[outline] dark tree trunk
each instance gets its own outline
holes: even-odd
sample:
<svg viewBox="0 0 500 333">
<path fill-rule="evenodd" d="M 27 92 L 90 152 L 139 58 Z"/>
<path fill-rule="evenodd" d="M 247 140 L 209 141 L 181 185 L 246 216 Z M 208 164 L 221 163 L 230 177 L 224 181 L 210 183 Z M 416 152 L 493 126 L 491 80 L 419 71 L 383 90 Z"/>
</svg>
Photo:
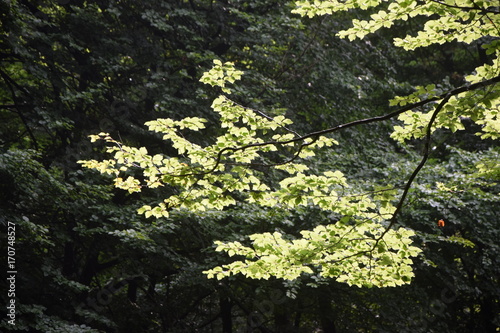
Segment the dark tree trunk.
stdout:
<svg viewBox="0 0 500 333">
<path fill-rule="evenodd" d="M 225 296 L 226 295 L 221 295 L 220 300 L 220 316 L 222 320 L 222 332 L 225 333 L 232 333 L 232 316 L 231 311 L 232 305 L 230 300 L 229 297 Z"/>
</svg>

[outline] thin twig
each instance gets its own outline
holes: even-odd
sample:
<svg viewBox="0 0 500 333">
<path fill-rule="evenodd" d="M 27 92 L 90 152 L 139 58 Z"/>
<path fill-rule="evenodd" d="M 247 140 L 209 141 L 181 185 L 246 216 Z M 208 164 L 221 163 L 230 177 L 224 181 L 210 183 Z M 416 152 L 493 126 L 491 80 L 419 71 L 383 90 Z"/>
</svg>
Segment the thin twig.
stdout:
<svg viewBox="0 0 500 333">
<path fill-rule="evenodd" d="M 479 11 L 484 13 L 488 13 L 499 14 L 500 12 L 498 11 L 486 8 L 482 8 L 477 5 L 474 3 L 475 6 L 473 7 L 461 6 L 444 3 L 445 2 L 434 0 L 430 0 L 433 2 L 441 5 L 447 7 L 452 8 L 459 9 L 463 11 Z"/>
<path fill-rule="evenodd" d="M 432 134 L 432 127 L 435 121 L 438 114 L 449 100 L 453 96 L 449 93 L 440 103 L 435 109 L 427 126 L 425 141 L 425 145 L 424 152 L 423 156 L 419 164 L 415 169 L 409 178 L 404 188 L 403 192 L 390 221 L 384 232 L 379 236 L 376 243 L 383 238 L 392 227 L 397 221 L 397 217 L 403 206 L 406 198 L 413 182 L 418 174 L 424 166 L 429 158 Z"/>
</svg>

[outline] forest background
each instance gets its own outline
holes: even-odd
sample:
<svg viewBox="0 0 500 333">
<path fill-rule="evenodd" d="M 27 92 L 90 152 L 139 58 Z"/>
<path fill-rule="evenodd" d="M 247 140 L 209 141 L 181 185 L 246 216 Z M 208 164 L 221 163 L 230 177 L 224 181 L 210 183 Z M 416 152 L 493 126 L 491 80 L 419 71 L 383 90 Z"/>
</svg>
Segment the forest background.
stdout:
<svg viewBox="0 0 500 333">
<path fill-rule="evenodd" d="M 500 173 L 498 150 L 494 127 L 498 111 L 496 85 L 480 86 L 468 100 L 476 118 L 449 109 L 461 124 L 433 130 L 431 141 L 416 135 L 406 140 L 394 140 L 390 134 L 405 121 L 395 117 L 343 129 L 329 135 L 340 144 L 315 150 L 315 156 L 303 156 L 312 175 L 340 169 L 350 186 L 342 195 L 373 194 L 379 202 L 397 203 L 424 155 L 425 161 L 398 212 L 397 225 L 414 230 L 413 244 L 423 251 L 412 261 L 413 279 L 398 287 L 352 286 L 315 271 L 290 280 L 274 278 L 251 279 L 240 274 L 221 279 L 208 279 L 204 272 L 235 260 L 216 250 L 215 241 L 240 242 L 249 245 L 248 235 L 277 232 L 289 239 L 300 239 L 299 231 L 337 224 L 341 213 L 324 210 L 294 197 L 294 208 L 264 207 L 235 194 L 235 203 L 220 210 L 173 209 L 155 219 L 136 213 L 140 207 L 153 205 L 179 192 L 168 186 L 128 192 L 113 187 L 113 178 L 84 168 L 77 161 L 110 158 L 103 144 L 92 144 L 87 136 L 104 132 L 128 146 L 146 147 L 151 154 L 180 157 L 179 150 L 143 124 L 158 118 L 184 119 L 197 116 L 207 120 L 206 130 L 189 138 L 201 144 L 209 144 L 225 132 L 210 105 L 222 91 L 200 82 L 201 76 L 212 68 L 214 59 L 234 63 L 234 69 L 244 71 L 241 79 L 231 85 L 231 100 L 269 119 L 291 119 L 294 133 L 313 133 L 356 121 L 389 114 L 406 103 L 394 97 L 412 94 L 412 104 L 470 85 L 470 74 L 487 67 L 486 80 L 499 77 L 495 59 L 498 9 L 488 2 L 428 1 L 445 9 L 470 14 L 472 22 L 489 19 L 494 33 L 463 41 L 452 40 L 408 51 L 393 45 L 393 39 L 417 34 L 429 17 L 416 16 L 358 39 L 338 38 L 337 33 L 352 26 L 352 19 L 364 20 L 380 13 L 379 8 L 297 15 L 297 4 L 277 1 L 114 1 L 1 1 L 0 98 L 0 215 L 3 263 L 9 263 L 7 245 L 15 248 L 16 286 L 16 325 L 9 324 L 6 308 L 2 308 L 1 330 L 36 332 L 497 332 L 500 326 L 498 182 Z M 263 165 L 251 166 L 271 184 L 279 184 L 280 174 Z M 8 280 L 1 279 L 2 305 L 10 301 Z M 291 152 L 285 147 L 270 158 L 284 162 Z M 414 108 L 413 118 L 434 108 L 438 105 Z M 10 224 L 15 224 L 15 242 L 7 243 Z"/>
</svg>

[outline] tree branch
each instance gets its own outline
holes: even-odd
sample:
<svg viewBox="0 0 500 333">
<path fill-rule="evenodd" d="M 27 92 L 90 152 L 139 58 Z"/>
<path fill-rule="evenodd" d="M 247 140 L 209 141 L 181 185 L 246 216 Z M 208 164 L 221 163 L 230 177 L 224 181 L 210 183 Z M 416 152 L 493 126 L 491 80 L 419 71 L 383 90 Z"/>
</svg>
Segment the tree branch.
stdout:
<svg viewBox="0 0 500 333">
<path fill-rule="evenodd" d="M 393 118 L 407 111 L 423 106 L 432 102 L 444 99 L 448 101 L 451 97 L 467 91 L 478 89 L 484 87 L 500 82 L 500 75 L 493 78 L 473 84 L 463 86 L 449 91 L 440 95 L 429 98 L 424 100 L 404 107 L 385 115 L 362 119 L 343 124 L 327 129 L 314 132 L 285 141 L 269 141 L 245 145 L 240 147 L 227 147 L 222 149 L 218 152 L 214 166 L 210 169 L 204 172 L 189 174 L 187 175 L 197 175 L 202 176 L 214 172 L 221 163 L 222 155 L 227 152 L 235 152 L 245 150 L 250 148 L 267 146 L 270 145 L 283 145 L 303 141 L 310 138 L 317 138 L 322 135 L 328 134 L 351 127 L 383 121 Z M 303 143 L 301 147 L 311 144 L 312 143 Z M 186 174 L 181 175 L 186 177 Z"/>
<path fill-rule="evenodd" d="M 418 174 L 424 166 L 429 158 L 430 152 L 432 130 L 432 126 L 435 121 L 437 116 L 449 100 L 453 95 L 449 94 L 444 97 L 434 111 L 428 124 L 426 132 L 424 154 L 419 164 L 410 176 L 403 190 L 403 192 L 389 223 L 385 230 L 378 238 L 376 243 L 378 243 L 397 221 L 397 217 L 403 206 L 406 198 L 413 182 Z"/>
<path fill-rule="evenodd" d="M 433 2 L 444 6 L 447 7 L 459 9 L 463 11 L 471 11 L 475 10 L 483 13 L 487 13 L 500 14 L 500 12 L 490 9 L 486 8 L 482 8 L 478 6 L 474 3 L 475 6 L 471 7 L 460 6 L 456 5 L 448 4 L 441 1 L 434 0 L 430 0 Z"/>
</svg>

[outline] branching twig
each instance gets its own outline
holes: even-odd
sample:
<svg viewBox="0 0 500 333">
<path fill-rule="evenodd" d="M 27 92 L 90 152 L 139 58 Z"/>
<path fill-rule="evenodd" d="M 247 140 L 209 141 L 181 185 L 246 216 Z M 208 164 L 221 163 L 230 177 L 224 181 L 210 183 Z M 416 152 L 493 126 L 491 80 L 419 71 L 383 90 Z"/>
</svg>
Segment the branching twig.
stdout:
<svg viewBox="0 0 500 333">
<path fill-rule="evenodd" d="M 215 161 L 212 167 L 206 171 L 187 173 L 175 175 L 171 174 L 170 176 L 186 177 L 187 176 L 202 176 L 210 174 L 214 172 L 222 162 L 222 157 L 224 153 L 243 151 L 252 148 L 273 145 L 283 146 L 292 143 L 301 142 L 299 148 L 291 158 L 283 162 L 275 164 L 268 164 L 263 166 L 269 166 L 282 165 L 296 160 L 303 148 L 315 142 L 320 136 L 331 133 L 351 127 L 383 121 L 394 118 L 399 115 L 405 112 L 428 104 L 435 101 L 442 100 L 446 102 L 452 97 L 464 92 L 473 90 L 492 85 L 500 81 L 500 75 L 491 79 L 460 87 L 449 91 L 440 95 L 431 97 L 421 101 L 401 108 L 385 115 L 357 120 L 326 129 L 314 132 L 283 141 L 269 141 L 245 145 L 238 147 L 227 147 L 220 150 L 215 157 Z M 122 149 L 119 143 L 115 142 L 121 150 Z M 306 142 L 306 139 L 313 139 L 309 142 Z M 439 104 L 444 106 L 443 101 Z M 440 111 L 439 107 L 436 111 Z"/>
<path fill-rule="evenodd" d="M 406 198 L 413 182 L 416 177 L 420 171 L 426 163 L 430 154 L 432 127 L 435 121 L 438 114 L 453 95 L 449 94 L 444 97 L 434 111 L 428 124 L 426 132 L 424 153 L 422 158 L 419 164 L 415 169 L 409 178 L 403 190 L 403 192 L 390 221 L 384 232 L 377 238 L 377 242 L 382 239 L 385 235 L 394 225 L 397 221 L 397 217 L 403 206 Z"/>
<path fill-rule="evenodd" d="M 477 5 L 474 3 L 475 6 L 471 7 L 454 5 L 445 3 L 441 1 L 435 0 L 431 0 L 432 2 L 448 7 L 462 10 L 463 11 L 479 11 L 483 13 L 487 13 L 500 14 L 500 12 L 499 11 L 486 8 L 482 8 Z"/>
<path fill-rule="evenodd" d="M 447 100 L 451 97 L 467 91 L 473 90 L 500 82 L 500 75 L 493 78 L 473 84 L 460 87 L 447 92 L 404 107 L 385 115 L 362 119 L 343 124 L 327 129 L 314 132 L 288 140 L 282 141 L 269 141 L 250 144 L 239 147 L 227 147 L 220 150 L 217 155 L 214 166 L 209 170 L 196 174 L 191 174 L 201 176 L 214 172 L 221 163 L 222 155 L 227 152 L 233 152 L 241 151 L 256 147 L 262 147 L 272 145 L 284 145 L 301 141 L 303 142 L 307 139 L 313 138 L 317 138 L 322 135 L 328 134 L 351 127 L 383 121 L 393 118 L 407 111 L 429 104 L 429 103 L 447 98 Z M 302 147 L 312 143 L 303 143 Z"/>
</svg>

